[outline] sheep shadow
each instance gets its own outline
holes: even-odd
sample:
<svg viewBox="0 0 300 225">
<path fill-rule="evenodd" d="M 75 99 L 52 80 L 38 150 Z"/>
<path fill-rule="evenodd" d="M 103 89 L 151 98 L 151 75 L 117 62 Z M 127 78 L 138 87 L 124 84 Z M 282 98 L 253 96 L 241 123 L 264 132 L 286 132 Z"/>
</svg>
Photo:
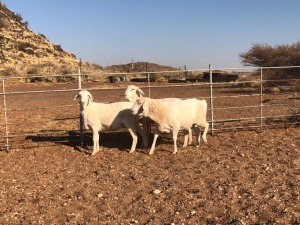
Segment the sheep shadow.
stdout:
<svg viewBox="0 0 300 225">
<path fill-rule="evenodd" d="M 99 137 L 100 135 L 99 141 L 100 147 L 110 149 L 116 149 L 123 152 L 129 152 L 132 144 L 132 138 L 129 132 L 127 131 L 119 131 L 117 132 L 107 132 L 101 133 L 101 131 Z M 136 152 L 140 152 L 139 153 L 148 155 L 150 150 L 150 148 L 154 138 L 154 134 L 152 133 L 150 134 L 149 135 L 149 144 L 148 148 L 143 148 L 142 145 L 142 139 L 140 135 L 138 133 L 138 142 L 136 148 Z M 169 135 L 162 135 L 164 136 L 159 136 L 156 143 L 156 148 L 160 145 L 168 144 L 173 147 L 173 138 Z M 85 135 L 84 140 L 85 145 L 85 149 L 89 149 L 90 154 L 91 153 L 93 148 L 93 142 L 92 131 L 88 131 Z M 164 150 L 169 152 L 168 148 L 167 150 Z M 163 149 L 159 151 L 164 151 Z"/>
<path fill-rule="evenodd" d="M 67 146 L 74 149 L 74 150 L 88 154 L 92 154 L 93 144 L 93 136 L 92 131 L 83 131 L 83 139 L 81 144 L 81 136 L 80 131 L 67 131 L 65 135 L 56 135 L 50 134 L 50 131 L 42 131 L 46 134 L 30 135 L 26 136 L 25 140 L 29 140 L 36 143 L 52 143 L 56 145 L 62 145 Z M 106 148 L 111 149 L 109 148 L 117 149 L 120 151 L 129 151 L 131 147 L 132 143 L 132 138 L 128 131 L 119 131 L 117 132 L 100 132 L 99 140 L 100 148 Z M 138 137 L 137 150 L 142 145 L 142 141 L 140 136 Z"/>
<path fill-rule="evenodd" d="M 131 147 L 132 143 L 132 138 L 129 132 L 127 131 L 119 131 L 115 132 L 100 132 L 99 135 L 99 142 L 100 148 L 106 148 L 111 149 L 109 148 L 117 149 L 120 151 L 129 151 Z M 91 131 L 87 131 L 84 135 L 84 141 L 86 148 L 89 148 L 92 152 L 93 144 L 93 135 Z M 141 147 L 142 142 L 141 138 L 138 134 L 138 142 L 136 147 L 138 150 L 140 145 Z"/>
<path fill-rule="evenodd" d="M 281 126 L 285 125 L 283 126 L 286 128 L 292 126 L 299 127 L 300 125 L 300 119 L 299 112 L 295 111 L 289 116 L 285 118 L 267 118 L 265 122 L 265 123 L 269 125 L 273 125 L 274 127 L 282 125 Z"/>
<path fill-rule="evenodd" d="M 66 133 L 64 134 L 55 134 L 55 130 L 42 130 L 40 134 L 33 135 L 29 135 L 25 137 L 25 140 L 29 140 L 36 143 L 52 143 L 56 145 L 62 145 L 74 148 L 74 149 L 78 149 L 80 146 L 80 132 L 76 131 L 66 131 Z"/>
</svg>

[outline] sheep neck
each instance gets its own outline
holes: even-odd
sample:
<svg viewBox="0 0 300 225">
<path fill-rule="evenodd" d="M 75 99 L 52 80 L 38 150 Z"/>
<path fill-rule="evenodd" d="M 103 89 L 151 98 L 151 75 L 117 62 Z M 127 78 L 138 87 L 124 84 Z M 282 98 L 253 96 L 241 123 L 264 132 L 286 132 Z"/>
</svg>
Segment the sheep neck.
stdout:
<svg viewBox="0 0 300 225">
<path fill-rule="evenodd" d="M 163 117 L 165 109 L 162 105 L 156 104 L 156 102 L 150 101 L 149 103 L 148 114 L 147 116 L 151 119 L 157 123 L 162 123 L 164 120 L 164 115 Z"/>
</svg>

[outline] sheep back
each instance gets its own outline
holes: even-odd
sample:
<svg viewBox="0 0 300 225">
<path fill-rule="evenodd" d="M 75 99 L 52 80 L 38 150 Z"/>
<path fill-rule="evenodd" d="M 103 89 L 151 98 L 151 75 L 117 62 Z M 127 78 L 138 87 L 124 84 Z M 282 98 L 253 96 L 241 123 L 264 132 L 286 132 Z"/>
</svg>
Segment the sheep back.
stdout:
<svg viewBox="0 0 300 225">
<path fill-rule="evenodd" d="M 206 120 L 207 104 L 205 100 L 190 99 L 179 101 L 154 101 L 149 99 L 147 100 L 149 108 L 148 109 L 149 117 L 153 119 L 156 123 L 161 124 L 175 126 L 180 126 L 180 128 L 188 128 L 192 127 L 192 125 L 196 123 L 200 126 L 205 126 Z"/>
<path fill-rule="evenodd" d="M 89 108 L 83 111 L 83 116 L 87 124 L 92 127 L 99 127 L 99 130 L 104 130 L 108 129 L 111 130 L 115 130 L 119 129 L 123 127 L 127 124 L 133 124 L 135 119 L 134 115 L 132 115 L 131 110 L 133 103 L 129 102 L 119 102 L 104 104 L 106 103 L 97 103 L 91 102 Z"/>
</svg>

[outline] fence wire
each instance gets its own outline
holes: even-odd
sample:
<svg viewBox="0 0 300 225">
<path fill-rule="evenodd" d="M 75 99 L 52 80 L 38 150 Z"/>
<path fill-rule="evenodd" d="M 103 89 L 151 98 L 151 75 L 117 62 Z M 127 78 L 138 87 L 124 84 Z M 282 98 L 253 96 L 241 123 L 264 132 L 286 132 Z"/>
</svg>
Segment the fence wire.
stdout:
<svg viewBox="0 0 300 225">
<path fill-rule="evenodd" d="M 84 89 L 91 91 L 96 102 L 106 102 L 125 101 L 124 92 L 128 85 L 133 84 L 139 86 L 149 97 L 156 98 L 173 97 L 206 99 L 208 103 L 208 112 L 207 119 L 210 124 L 210 132 L 224 132 L 238 130 L 258 130 L 277 127 L 300 126 L 300 98 L 299 94 L 300 88 L 299 79 L 283 79 L 279 80 L 269 79 L 264 79 L 264 71 L 271 69 L 299 68 L 300 67 L 256 68 L 254 72 L 244 71 L 244 68 L 222 68 L 214 69 L 210 67 L 207 69 L 176 71 L 149 72 L 135 73 L 84 74 L 79 70 L 78 74 L 25 77 L 18 77 L 2 78 L 2 90 L 0 94 L 2 98 L 0 114 L 0 130 L 1 134 L 0 145 L 1 150 L 34 148 L 61 145 L 76 146 L 83 142 L 83 134 L 90 136 L 89 132 L 83 132 L 81 122 L 78 102 L 73 101 L 74 96 L 79 90 Z M 219 74 L 221 70 L 227 71 L 239 78 L 229 81 L 214 81 L 215 74 Z M 48 83 L 44 81 L 54 78 L 64 80 L 68 77 L 69 82 L 55 83 Z M 123 76 L 127 79 L 111 82 L 107 79 L 112 76 L 117 77 Z M 43 81 L 36 83 L 27 83 L 23 81 L 31 81 L 36 78 Z M 133 78 L 143 80 L 138 83 L 129 81 Z M 158 81 L 152 82 L 150 77 L 156 77 Z M 205 80 L 204 73 L 209 74 L 209 79 Z"/>
</svg>

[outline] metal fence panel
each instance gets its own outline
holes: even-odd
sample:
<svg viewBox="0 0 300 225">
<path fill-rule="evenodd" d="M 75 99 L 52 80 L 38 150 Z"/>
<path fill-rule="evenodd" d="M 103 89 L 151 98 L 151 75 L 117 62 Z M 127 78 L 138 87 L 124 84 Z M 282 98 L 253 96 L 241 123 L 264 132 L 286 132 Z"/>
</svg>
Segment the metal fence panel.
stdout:
<svg viewBox="0 0 300 225">
<path fill-rule="evenodd" d="M 1 137 L 0 146 L 2 150 L 25 148 L 47 147 L 53 145 L 67 143 L 83 144 L 83 134 L 78 102 L 72 100 L 79 89 L 86 89 L 92 91 L 96 100 L 101 102 L 124 101 L 124 92 L 128 84 L 134 84 L 128 81 L 130 76 L 146 78 L 144 82 L 135 83 L 153 98 L 160 98 L 169 97 L 206 99 L 209 103 L 207 119 L 209 119 L 211 132 L 225 132 L 229 130 L 250 129 L 262 129 L 267 127 L 299 125 L 300 121 L 299 100 L 299 79 L 279 80 L 268 80 L 263 77 L 266 70 L 280 68 L 258 68 L 259 74 L 255 76 L 239 75 L 239 80 L 214 82 L 214 74 L 222 70 L 227 70 L 239 74 L 240 68 L 229 68 L 213 69 L 210 65 L 209 69 L 182 71 L 169 71 L 145 73 L 121 73 L 126 79 L 118 81 L 118 83 L 108 83 L 90 82 L 99 78 L 97 74 L 81 74 L 80 69 L 78 74 L 67 75 L 72 78 L 71 82 L 53 83 L 42 82 L 38 83 L 21 83 L 26 79 L 18 77 L 2 79 L 2 90 L 0 94 L 3 100 L 1 104 Z M 210 75 L 208 82 L 188 77 L 193 73 L 201 74 L 207 71 Z M 169 83 L 151 82 L 150 76 L 168 79 Z M 46 76 L 38 76 L 42 79 L 50 79 Z M 51 77 L 57 77 L 60 75 L 52 75 Z M 111 76 L 115 74 L 105 74 Z M 288 69 L 292 67 L 283 67 Z M 179 90 L 187 90 L 183 92 Z"/>
</svg>

